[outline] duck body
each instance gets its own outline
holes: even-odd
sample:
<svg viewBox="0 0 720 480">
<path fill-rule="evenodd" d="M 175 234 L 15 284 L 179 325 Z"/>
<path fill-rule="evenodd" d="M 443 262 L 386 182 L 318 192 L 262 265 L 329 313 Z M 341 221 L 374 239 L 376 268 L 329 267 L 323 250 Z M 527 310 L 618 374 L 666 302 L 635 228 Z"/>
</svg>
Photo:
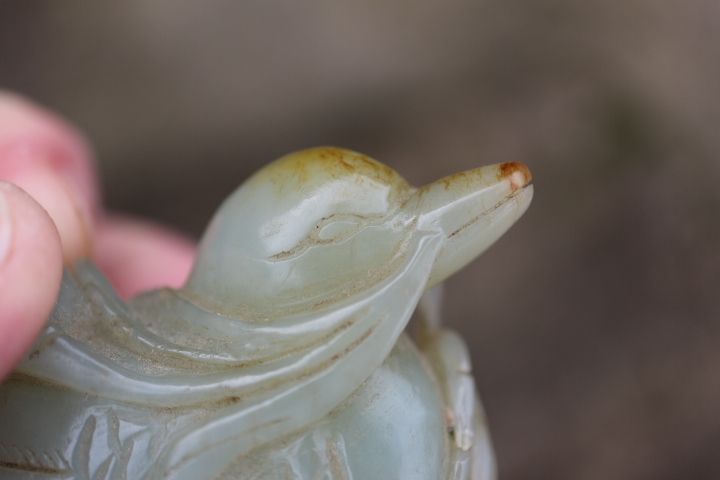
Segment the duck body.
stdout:
<svg viewBox="0 0 720 480">
<path fill-rule="evenodd" d="M 469 355 L 461 339 L 440 327 L 431 297 L 423 294 L 486 248 L 524 212 L 532 193 L 528 171 L 520 164 L 503 164 L 445 179 L 418 190 L 407 185 L 394 171 L 357 153 L 334 148 L 320 148 L 292 154 L 264 168 L 240 187 L 221 207 L 204 236 L 193 273 L 183 290 L 154 290 L 125 303 L 90 262 L 82 261 L 64 275 L 60 296 L 44 332 L 10 378 L 0 386 L 0 477 L 11 479 L 338 479 L 489 479 L 494 477 L 494 462 L 470 370 Z M 414 311 L 422 330 L 416 345 L 403 332 Z"/>
</svg>

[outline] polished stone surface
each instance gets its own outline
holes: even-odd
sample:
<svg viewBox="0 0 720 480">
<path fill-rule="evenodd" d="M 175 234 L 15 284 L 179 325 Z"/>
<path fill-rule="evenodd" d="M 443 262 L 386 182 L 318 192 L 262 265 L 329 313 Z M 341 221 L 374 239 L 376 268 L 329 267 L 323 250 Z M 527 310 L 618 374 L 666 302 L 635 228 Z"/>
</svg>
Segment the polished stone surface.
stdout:
<svg viewBox="0 0 720 480">
<path fill-rule="evenodd" d="M 523 214 L 533 196 L 529 170 L 519 163 L 498 164 L 457 174 L 418 189 L 409 186 L 395 171 L 358 153 L 325 147 L 293 153 L 265 167 L 241 186 L 221 207 L 205 233 L 190 281 L 179 291 L 164 289 L 143 294 L 129 302 L 122 301 L 90 262 L 81 262 L 65 274 L 59 300 L 44 332 L 15 372 L 0 388 L 0 470 L 4 478 L 173 479 L 252 479 L 494 478 L 494 462 L 472 378 L 468 352 L 459 336 L 440 327 L 437 294 L 422 295 L 484 251 Z M 417 346 L 402 333 L 419 302 Z"/>
</svg>

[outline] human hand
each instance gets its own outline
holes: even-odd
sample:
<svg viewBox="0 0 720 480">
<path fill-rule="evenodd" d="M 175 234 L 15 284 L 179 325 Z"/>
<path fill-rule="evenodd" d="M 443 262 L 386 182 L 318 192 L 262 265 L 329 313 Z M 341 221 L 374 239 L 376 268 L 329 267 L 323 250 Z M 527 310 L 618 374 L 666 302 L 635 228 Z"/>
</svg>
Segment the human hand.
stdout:
<svg viewBox="0 0 720 480">
<path fill-rule="evenodd" d="M 8 374 L 29 348 L 45 324 L 58 295 L 63 265 L 70 266 L 79 257 L 91 258 L 108 277 L 122 297 L 128 297 L 141 291 L 162 286 L 179 287 L 189 274 L 194 254 L 194 245 L 182 236 L 151 224 L 106 213 L 101 208 L 96 176 L 90 152 L 82 138 L 71 126 L 48 112 L 20 97 L 0 91 L 0 380 Z"/>
</svg>

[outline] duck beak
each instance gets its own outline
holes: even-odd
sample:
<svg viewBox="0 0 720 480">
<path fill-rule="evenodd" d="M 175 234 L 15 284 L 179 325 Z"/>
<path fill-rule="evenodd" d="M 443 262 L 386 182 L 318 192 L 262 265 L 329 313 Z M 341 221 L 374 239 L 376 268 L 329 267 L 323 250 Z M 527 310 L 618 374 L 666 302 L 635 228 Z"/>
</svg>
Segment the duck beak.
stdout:
<svg viewBox="0 0 720 480">
<path fill-rule="evenodd" d="M 533 193 L 530 170 L 523 163 L 511 162 L 475 169 L 450 176 L 423 187 L 414 193 L 407 205 L 414 210 L 420 230 L 441 232 L 445 237 L 445 242 L 435 262 L 427 288 L 431 288 L 466 265 L 490 246 L 518 220 L 529 206 Z"/>
</svg>

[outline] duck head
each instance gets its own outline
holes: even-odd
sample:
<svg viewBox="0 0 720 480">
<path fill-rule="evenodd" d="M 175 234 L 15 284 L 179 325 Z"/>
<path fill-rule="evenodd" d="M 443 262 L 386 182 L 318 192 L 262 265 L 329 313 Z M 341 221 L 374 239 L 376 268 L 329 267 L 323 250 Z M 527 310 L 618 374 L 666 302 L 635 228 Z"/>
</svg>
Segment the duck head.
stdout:
<svg viewBox="0 0 720 480">
<path fill-rule="evenodd" d="M 413 188 L 394 170 L 359 153 L 332 147 L 323 147 L 293 153 L 270 164 L 251 177 L 223 203 L 211 222 L 201 242 L 194 270 L 180 295 L 204 308 L 224 315 L 263 319 L 276 318 L 286 313 L 320 308 L 371 286 L 392 274 L 409 252 L 414 234 L 442 236 L 441 247 L 435 254 L 427 288 L 432 287 L 468 263 L 501 236 L 526 210 L 532 197 L 531 177 L 527 167 L 518 163 L 493 165 L 450 176 L 419 189 Z"/>
</svg>

